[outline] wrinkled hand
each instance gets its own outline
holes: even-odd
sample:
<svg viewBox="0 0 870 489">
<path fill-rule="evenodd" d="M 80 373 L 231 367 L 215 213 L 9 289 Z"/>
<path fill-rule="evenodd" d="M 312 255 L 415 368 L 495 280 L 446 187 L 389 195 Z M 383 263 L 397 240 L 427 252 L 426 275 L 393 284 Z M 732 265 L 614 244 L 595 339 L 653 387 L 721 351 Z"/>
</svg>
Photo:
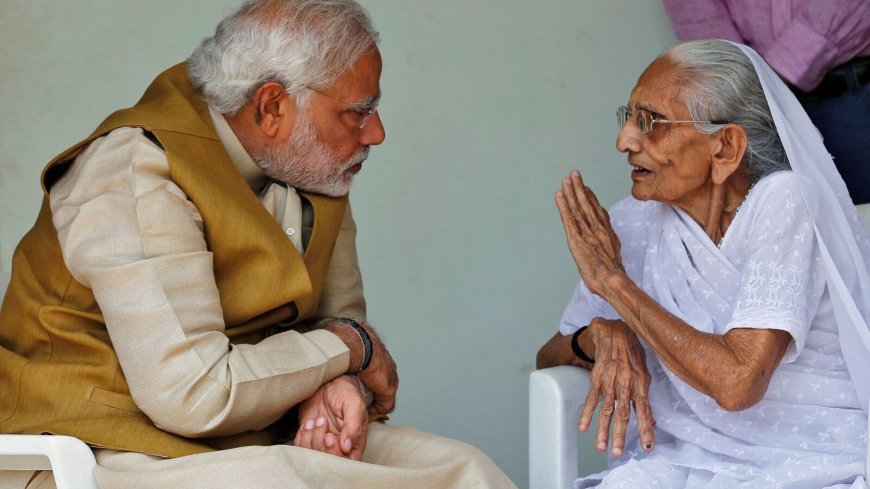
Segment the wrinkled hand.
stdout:
<svg viewBox="0 0 870 489">
<path fill-rule="evenodd" d="M 373 394 L 373 402 L 368 408 L 370 413 L 381 415 L 389 414 L 394 408 L 399 381 L 396 364 L 387 349 L 370 325 L 366 324 L 365 327 L 372 341 L 372 355 L 370 364 L 366 369 L 358 374 L 359 378 Z"/>
<path fill-rule="evenodd" d="M 347 346 L 351 351 L 351 358 L 354 359 L 349 366 L 351 372 L 358 376 L 371 392 L 374 398 L 368 409 L 371 414 L 378 415 L 384 415 L 389 413 L 394 409 L 399 380 L 396 365 L 390 354 L 370 324 L 361 323 L 371 340 L 372 345 L 371 358 L 369 364 L 363 372 L 356 372 L 363 360 L 363 345 L 359 334 L 349 325 L 340 321 L 325 319 L 322 327 L 338 336 Z"/>
<path fill-rule="evenodd" d="M 601 452 L 607 450 L 609 429 L 613 423 L 612 441 L 610 439 L 611 453 L 615 458 L 621 456 L 625 447 L 626 433 L 633 403 L 637 419 L 641 447 L 647 451 L 652 450 L 655 441 L 653 431 L 654 421 L 649 404 L 648 393 L 650 378 L 645 361 L 645 352 L 635 334 L 620 320 L 609 320 L 594 318 L 585 334 L 591 333 L 596 346 L 594 367 L 591 372 L 590 388 L 579 419 L 578 428 L 583 432 L 587 431 L 597 404 L 601 402 L 595 446 Z"/>
<path fill-rule="evenodd" d="M 300 404 L 298 411 L 299 427 L 293 445 L 300 447 L 312 449 L 360 461 L 367 442 L 368 415 L 365 400 L 356 382 L 351 376 L 343 375 L 321 386 L 311 397 Z"/>
<path fill-rule="evenodd" d="M 582 279 L 592 293 L 603 295 L 607 278 L 616 274 L 624 273 L 620 251 L 620 242 L 611 226 L 609 216 L 599 203 L 594 193 L 585 185 L 579 172 L 575 170 L 567 177 L 562 180 L 561 190 L 556 193 L 556 202 L 568 242 L 568 246 Z"/>
</svg>

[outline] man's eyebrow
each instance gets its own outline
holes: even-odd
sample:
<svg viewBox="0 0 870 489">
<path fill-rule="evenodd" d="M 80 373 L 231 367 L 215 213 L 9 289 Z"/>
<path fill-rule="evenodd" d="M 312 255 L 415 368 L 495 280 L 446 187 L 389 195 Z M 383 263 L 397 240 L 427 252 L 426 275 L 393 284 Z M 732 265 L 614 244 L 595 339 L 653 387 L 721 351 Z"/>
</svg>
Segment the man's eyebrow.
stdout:
<svg viewBox="0 0 870 489">
<path fill-rule="evenodd" d="M 349 104 L 349 108 L 353 110 L 365 111 L 370 110 L 378 104 L 382 95 L 380 93 L 373 96 L 367 97 L 355 103 Z"/>
</svg>

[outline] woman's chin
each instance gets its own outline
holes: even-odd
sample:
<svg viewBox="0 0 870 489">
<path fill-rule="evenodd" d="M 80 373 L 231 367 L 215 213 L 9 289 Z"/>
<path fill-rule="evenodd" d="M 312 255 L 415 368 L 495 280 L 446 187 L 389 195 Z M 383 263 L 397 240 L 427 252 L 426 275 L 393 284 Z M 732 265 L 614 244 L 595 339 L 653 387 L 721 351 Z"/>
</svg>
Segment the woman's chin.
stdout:
<svg viewBox="0 0 870 489">
<path fill-rule="evenodd" d="M 634 199 L 641 201 L 653 200 L 653 195 L 641 184 L 634 182 L 631 188 L 631 194 Z"/>
</svg>

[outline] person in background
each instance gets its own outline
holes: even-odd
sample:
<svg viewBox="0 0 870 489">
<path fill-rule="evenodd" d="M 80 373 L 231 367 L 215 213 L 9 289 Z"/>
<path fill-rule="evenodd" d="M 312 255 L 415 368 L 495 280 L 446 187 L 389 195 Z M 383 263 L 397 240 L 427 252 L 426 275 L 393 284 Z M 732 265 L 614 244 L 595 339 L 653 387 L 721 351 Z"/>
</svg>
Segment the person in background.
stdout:
<svg viewBox="0 0 870 489">
<path fill-rule="evenodd" d="M 662 0 L 678 38 L 682 41 L 719 38 L 745 44 L 756 50 L 793 91 L 824 138 L 825 147 L 829 150 L 855 204 L 870 203 L 870 80 L 870 0 Z"/>
<path fill-rule="evenodd" d="M 160 74 L 135 106 L 112 113 L 93 134 L 51 161 L 43 174 L 44 202 L 37 221 L 14 252 L 11 281 L 0 314 L 0 433 L 57 434 L 76 436 L 95 448 L 97 484 L 103 489 L 172 488 L 511 488 L 515 487 L 486 455 L 466 444 L 378 421 L 392 411 L 398 386 L 397 366 L 367 319 L 348 193 L 372 148 L 384 142 L 385 132 L 378 110 L 382 61 L 368 13 L 353 0 L 253 0 L 225 19 L 188 59 Z M 49 471 L 16 486 L 54 487 Z M 5 472 L 0 472 L 0 487 L 15 487 Z"/>
</svg>

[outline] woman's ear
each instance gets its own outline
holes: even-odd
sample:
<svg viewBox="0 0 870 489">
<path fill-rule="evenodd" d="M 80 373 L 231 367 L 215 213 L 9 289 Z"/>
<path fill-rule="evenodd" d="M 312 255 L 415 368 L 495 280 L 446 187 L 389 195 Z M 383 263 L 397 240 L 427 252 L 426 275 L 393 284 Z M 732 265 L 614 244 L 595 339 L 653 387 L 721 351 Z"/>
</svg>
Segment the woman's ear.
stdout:
<svg viewBox="0 0 870 489">
<path fill-rule="evenodd" d="M 714 139 L 714 153 L 712 156 L 712 179 L 715 184 L 720 185 L 724 183 L 728 178 L 738 170 L 743 159 L 747 144 L 747 137 L 743 128 L 735 124 L 727 124 L 722 129 L 712 136 Z"/>
</svg>

